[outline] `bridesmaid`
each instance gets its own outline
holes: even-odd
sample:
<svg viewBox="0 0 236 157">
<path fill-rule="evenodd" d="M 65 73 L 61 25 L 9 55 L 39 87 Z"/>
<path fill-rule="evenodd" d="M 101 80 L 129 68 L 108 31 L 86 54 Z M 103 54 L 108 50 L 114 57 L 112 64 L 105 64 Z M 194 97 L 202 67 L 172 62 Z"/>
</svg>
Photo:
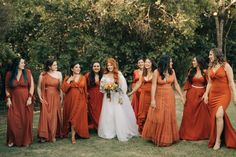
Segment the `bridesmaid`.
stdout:
<svg viewBox="0 0 236 157">
<path fill-rule="evenodd" d="M 87 80 L 87 84 L 89 97 L 88 102 L 88 109 L 89 117 L 91 121 L 91 124 L 89 124 L 89 128 L 93 128 L 97 130 L 98 128 L 98 124 L 101 111 L 102 107 L 103 95 L 104 94 L 100 92 L 100 81 L 102 77 L 103 73 L 99 62 L 94 62 L 90 72 L 85 75 L 85 76 Z"/>
<path fill-rule="evenodd" d="M 227 108 L 230 103 L 231 97 L 233 98 L 233 103 L 236 104 L 236 94 L 232 68 L 228 63 L 224 61 L 223 54 L 221 50 L 216 48 L 210 50 L 209 55 L 210 64 L 209 65 L 209 79 L 206 91 L 203 97 L 206 104 L 209 102 L 209 106 L 211 117 L 211 128 L 209 141 L 208 146 L 216 150 L 220 149 L 221 143 L 224 143 L 227 147 L 236 149 L 236 132 L 232 126 L 228 117 L 226 113 Z"/>
<path fill-rule="evenodd" d="M 206 89 L 207 82 L 206 75 L 206 65 L 204 60 L 201 56 L 197 56 L 193 58 L 192 63 L 192 67 L 190 68 L 187 80 L 184 85 L 184 90 L 185 90 L 184 94 L 186 98 L 186 100 L 184 106 L 183 116 L 181 125 L 180 130 L 180 139 L 187 140 L 198 140 L 207 139 L 209 138 L 210 128 L 210 115 L 207 104 L 205 104 L 202 98 L 203 95 Z"/>
<path fill-rule="evenodd" d="M 137 123 L 139 127 L 139 133 L 141 134 L 145 123 L 148 112 L 149 107 L 151 102 L 151 89 L 153 73 L 156 67 L 155 68 L 155 64 L 151 59 L 147 58 L 148 59 L 145 59 L 144 67 L 142 75 L 140 75 L 139 81 L 138 81 L 133 89 L 129 94 L 130 95 L 131 95 L 136 92 L 139 88 L 140 90 L 139 104 L 138 106 Z"/>
<path fill-rule="evenodd" d="M 6 95 L 6 99 L 7 103 L 6 104 L 8 108 L 7 119 L 7 143 L 9 147 L 11 147 L 15 145 L 19 147 L 22 146 L 29 146 L 33 141 L 32 122 L 33 124 L 33 106 L 32 99 L 34 91 L 34 84 L 32 75 L 30 70 L 29 69 L 25 69 L 25 60 L 22 58 L 16 58 L 13 62 L 11 69 L 7 72 L 6 77 L 5 83 L 6 91 L 5 89 Z"/>
<path fill-rule="evenodd" d="M 136 84 L 139 80 L 140 76 L 142 76 L 144 65 L 144 61 L 143 59 L 139 59 L 138 62 L 137 67 L 138 65 L 138 69 L 134 70 L 133 75 L 132 89 L 133 91 Z M 139 103 L 140 89 L 137 90 L 139 91 L 134 92 L 133 95 L 131 104 L 135 113 L 136 119 L 138 114 Z"/>
<path fill-rule="evenodd" d="M 39 121 L 38 132 L 38 136 L 41 142 L 50 141 L 50 142 L 54 142 L 56 141 L 56 137 L 60 137 L 61 135 L 62 120 L 61 109 L 61 103 L 63 99 L 63 95 L 61 89 L 60 91 L 60 87 L 62 83 L 62 76 L 61 72 L 57 71 L 57 62 L 54 60 L 50 59 L 46 61 L 45 66 L 45 71 L 41 73 L 39 77 L 37 90 L 38 94 L 41 104 L 41 108 Z"/>
<path fill-rule="evenodd" d="M 147 119 L 143 129 L 142 136 L 144 139 L 151 140 L 155 144 L 159 146 L 168 146 L 178 141 L 179 139 L 179 135 L 176 117 L 175 98 L 174 90 L 172 89 L 172 83 L 181 97 L 182 102 L 184 102 L 184 97 L 183 99 L 182 93 L 176 78 L 175 72 L 172 67 L 172 59 L 167 55 L 163 55 L 160 59 L 158 66 L 158 69 L 155 70 L 152 81 L 151 94 L 151 105 L 149 109 Z"/>
<path fill-rule="evenodd" d="M 88 125 L 87 104 L 87 89 L 86 78 L 82 75 L 80 74 L 81 68 L 80 69 L 80 64 L 76 62 L 76 63 L 71 64 L 70 69 L 70 76 L 65 77 L 61 88 L 62 90 L 65 94 L 64 100 L 63 121 L 63 134 L 64 136 L 68 136 L 70 129 L 72 133 L 72 135 L 71 140 L 72 144 L 76 144 L 75 134 L 76 135 L 77 133 L 80 137 L 85 138 L 89 138 Z"/>
</svg>

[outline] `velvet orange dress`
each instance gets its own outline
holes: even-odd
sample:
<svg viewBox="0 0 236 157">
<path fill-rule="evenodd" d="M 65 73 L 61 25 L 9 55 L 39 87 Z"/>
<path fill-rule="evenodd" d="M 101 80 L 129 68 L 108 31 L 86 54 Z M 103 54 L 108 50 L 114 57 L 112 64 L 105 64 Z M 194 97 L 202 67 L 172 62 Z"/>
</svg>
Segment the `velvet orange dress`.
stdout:
<svg viewBox="0 0 236 157">
<path fill-rule="evenodd" d="M 202 77 L 198 78 L 195 75 L 192 80 L 192 84 L 188 81 L 187 80 L 185 84 L 183 89 L 187 91 L 186 96 L 186 101 L 184 105 L 184 107 L 182 121 L 180 129 L 180 139 L 189 140 L 200 140 L 207 139 L 209 138 L 210 128 L 210 115 L 209 110 L 207 104 L 205 104 L 202 98 L 203 94 L 205 93 L 207 81 Z"/>
<path fill-rule="evenodd" d="M 211 117 L 211 128 L 209 141 L 208 145 L 209 147 L 213 147 L 215 143 L 216 137 L 216 120 L 215 116 L 217 111 L 220 106 L 222 106 L 224 111 L 224 118 L 223 116 L 224 122 L 224 128 L 221 139 L 222 140 L 221 142 L 225 144 L 227 147 L 236 149 L 236 132 L 232 126 L 228 117 L 226 111 L 227 108 L 230 103 L 231 96 L 231 92 L 229 86 L 227 75 L 223 65 L 215 72 L 211 69 L 210 68 L 209 73 L 212 83 L 212 84 L 211 88 L 209 92 L 209 106 Z"/>
<path fill-rule="evenodd" d="M 149 107 L 149 109 L 146 122 L 145 123 L 142 134 L 142 138 L 146 139 L 147 140 L 151 140 L 155 145 L 162 146 L 168 146 L 178 141 L 179 141 L 179 134 L 176 117 L 176 112 L 175 95 L 174 91 L 172 87 L 172 84 L 175 78 L 175 73 L 174 73 L 168 77 L 167 81 L 166 81 L 162 79 L 158 71 L 157 74 L 157 84 L 155 97 L 156 103 L 156 108 Z"/>
<path fill-rule="evenodd" d="M 42 73 L 42 81 L 41 86 L 42 98 L 45 102 L 41 102 L 41 106 L 39 122 L 38 131 L 38 137 L 41 138 L 45 139 L 47 141 L 53 141 L 56 137 L 60 137 L 62 133 L 61 134 L 62 124 L 62 115 L 61 111 L 60 94 L 59 88 L 60 83 L 59 79 L 55 78 L 49 74 L 48 73 L 44 73 L 43 75 Z"/>
<path fill-rule="evenodd" d="M 80 137 L 85 138 L 89 138 L 88 125 L 87 103 L 87 90 L 86 79 L 85 77 L 81 75 L 78 82 L 72 82 L 68 84 L 66 81 L 67 81 L 69 77 L 66 77 L 63 82 L 61 89 L 65 94 L 64 98 L 63 119 L 63 128 L 62 133 L 63 131 L 63 136 L 67 136 L 70 131 L 72 126 L 74 127 L 75 131 Z"/>
<path fill-rule="evenodd" d="M 133 109 L 137 120 L 139 105 L 140 91 L 140 87 L 136 92 L 133 93 L 133 95 L 131 103 Z M 139 70 L 135 70 L 133 73 L 133 76 L 132 89 L 134 88 L 136 84 L 139 80 L 140 77 Z"/>
<path fill-rule="evenodd" d="M 100 92 L 100 82 L 94 82 L 96 83 L 95 86 L 91 86 L 89 83 L 89 74 L 88 72 L 85 76 L 87 80 L 87 84 L 88 94 L 88 112 L 90 121 L 89 122 L 89 128 L 93 128 L 97 130 L 98 129 L 98 125 L 101 111 L 102 107 L 103 97 L 103 93 Z"/>
<path fill-rule="evenodd" d="M 23 75 L 21 75 L 19 81 L 14 79 L 13 84 L 13 88 L 9 88 L 9 81 L 11 76 L 11 72 L 7 72 L 6 77 L 5 84 L 6 90 L 10 93 L 12 105 L 8 110 L 7 117 L 7 143 L 12 143 L 17 146 L 26 146 L 33 143 L 33 132 L 32 128 L 33 120 L 33 104 L 26 107 L 26 103 L 29 96 L 29 91 L 31 84 L 31 75 L 32 77 L 30 70 L 26 69 L 27 77 L 28 81 L 25 81 Z"/>
<path fill-rule="evenodd" d="M 141 135 L 143 128 L 143 127 L 145 123 L 147 116 L 151 101 L 151 93 L 152 79 L 147 81 L 146 81 L 143 76 L 142 79 L 142 84 L 140 88 L 140 93 L 139 106 L 137 118 L 137 123 L 139 127 L 139 131 Z"/>
</svg>

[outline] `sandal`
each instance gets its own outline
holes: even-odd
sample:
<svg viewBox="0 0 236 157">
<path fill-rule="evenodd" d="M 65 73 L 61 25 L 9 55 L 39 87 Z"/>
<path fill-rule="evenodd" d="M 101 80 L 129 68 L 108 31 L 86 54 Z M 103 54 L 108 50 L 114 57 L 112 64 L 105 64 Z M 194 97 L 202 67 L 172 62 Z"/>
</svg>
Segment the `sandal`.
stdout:
<svg viewBox="0 0 236 157">
<path fill-rule="evenodd" d="M 71 141 L 72 144 L 76 144 L 76 139 L 74 138 L 72 138 Z"/>
<path fill-rule="evenodd" d="M 13 147 L 14 145 L 13 141 L 12 143 L 8 143 L 8 147 Z"/>
</svg>

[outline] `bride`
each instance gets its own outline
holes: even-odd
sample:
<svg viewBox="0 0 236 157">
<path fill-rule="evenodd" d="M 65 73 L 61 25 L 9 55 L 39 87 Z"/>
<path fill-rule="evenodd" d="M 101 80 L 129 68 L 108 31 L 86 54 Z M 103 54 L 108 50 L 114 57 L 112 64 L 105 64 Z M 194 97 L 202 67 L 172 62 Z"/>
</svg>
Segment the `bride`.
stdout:
<svg viewBox="0 0 236 157">
<path fill-rule="evenodd" d="M 126 81 L 124 77 L 120 71 L 118 71 L 118 67 L 117 63 L 112 57 L 107 60 L 106 66 L 103 77 L 102 77 L 100 85 L 101 92 L 105 93 L 104 94 L 102 109 L 99 122 L 98 131 L 98 136 L 107 139 L 111 139 L 117 137 L 121 141 L 127 141 L 133 136 L 138 136 L 138 127 L 136 123 L 136 120 L 134 112 L 131 106 L 130 100 L 126 94 L 127 90 L 127 86 Z"/>
</svg>

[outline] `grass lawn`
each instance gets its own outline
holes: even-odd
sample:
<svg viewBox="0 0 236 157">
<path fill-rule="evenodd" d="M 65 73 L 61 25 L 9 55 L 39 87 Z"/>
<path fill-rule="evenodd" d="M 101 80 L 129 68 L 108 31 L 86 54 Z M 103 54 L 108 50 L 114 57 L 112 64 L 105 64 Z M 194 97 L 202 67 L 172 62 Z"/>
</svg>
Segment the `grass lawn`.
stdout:
<svg viewBox="0 0 236 157">
<path fill-rule="evenodd" d="M 1 113 L 0 120 L 0 157 L 29 157 L 27 156 L 36 157 L 42 156 L 45 157 L 78 157 L 82 156 L 89 157 L 104 157 L 106 156 L 113 157 L 175 157 L 236 157 L 236 150 L 225 148 L 224 146 L 218 151 L 214 151 L 207 147 L 208 141 L 198 141 L 196 142 L 182 141 L 169 147 L 156 147 L 150 142 L 145 141 L 138 137 L 132 139 L 127 142 L 120 142 L 116 139 L 109 140 L 105 140 L 98 137 L 95 132 L 91 132 L 91 136 L 90 139 L 79 139 L 75 145 L 71 145 L 69 137 L 68 139 L 58 139 L 56 143 L 47 143 L 41 144 L 37 142 L 36 134 L 39 115 L 35 113 L 34 120 L 34 143 L 30 147 L 26 148 L 16 148 L 18 147 L 8 148 L 6 145 L 6 117 Z M 227 112 L 230 118 L 235 129 L 236 127 L 236 106 L 230 105 Z M 177 99 L 177 113 L 178 123 L 180 123 L 182 116 L 182 111 L 183 107 L 178 98 Z"/>
</svg>

